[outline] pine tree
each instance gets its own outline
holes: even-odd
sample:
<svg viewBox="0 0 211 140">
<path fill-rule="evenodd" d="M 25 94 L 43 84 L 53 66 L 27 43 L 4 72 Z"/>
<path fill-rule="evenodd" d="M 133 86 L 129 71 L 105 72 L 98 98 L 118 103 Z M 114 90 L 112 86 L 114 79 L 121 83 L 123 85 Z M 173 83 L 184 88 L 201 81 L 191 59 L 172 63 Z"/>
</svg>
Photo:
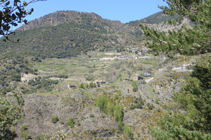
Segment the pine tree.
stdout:
<svg viewBox="0 0 211 140">
<path fill-rule="evenodd" d="M 168 34 L 163 33 L 165 32 L 157 31 L 153 28 L 149 28 L 144 24 L 140 23 L 139 25 L 146 36 L 142 39 L 146 40 L 145 44 L 150 48 L 152 53 L 156 55 L 160 53 L 164 53 L 171 57 L 176 53 L 184 55 L 189 55 L 202 54 L 206 53 L 211 52 L 211 44 L 210 40 L 211 36 L 210 31 L 211 33 L 210 25 L 211 27 L 211 20 L 210 16 L 211 12 L 211 7 L 210 9 L 211 1 L 209 0 L 166 0 L 167 6 L 159 6 L 163 11 L 166 14 L 171 16 L 180 15 L 180 19 L 176 20 L 176 19 L 170 21 L 167 23 L 174 25 L 181 21 L 181 20 L 185 18 L 189 18 L 193 24 L 192 28 L 188 28 L 187 26 L 183 25 L 181 29 L 177 30 L 168 31 Z"/>
<path fill-rule="evenodd" d="M 120 105 L 117 101 L 114 109 L 114 117 L 117 122 L 121 125 L 122 124 L 123 116 L 122 108 L 121 103 Z"/>
<path fill-rule="evenodd" d="M 176 93 L 173 98 L 178 104 L 178 108 L 186 112 L 182 113 L 177 110 L 172 116 L 166 115 L 159 123 L 160 129 L 151 128 L 153 136 L 157 139 L 191 139 L 189 140 L 196 139 L 211 139 L 210 129 L 211 127 L 211 83 L 210 85 L 211 77 L 211 55 L 206 57 L 202 57 L 202 60 L 198 62 L 194 68 L 194 70 L 189 78 L 185 83 L 181 89 L 181 93 Z"/>
<path fill-rule="evenodd" d="M 211 133 L 210 135 L 211 125 L 211 58 L 208 54 L 208 56 L 202 58 L 196 65 L 192 73 L 181 89 L 181 93 L 176 93 L 173 98 L 178 105 L 178 109 L 171 115 L 166 115 L 159 123 L 159 128 L 151 128 L 151 132 L 155 139 L 163 140 L 164 139 L 185 139 L 189 140 L 196 139 L 203 139 L 207 140 L 211 139 Z M 139 24 L 143 32 L 146 36 L 142 39 L 146 40 L 145 44 L 151 49 L 151 53 L 157 55 L 161 53 L 166 53 L 169 57 L 173 57 L 177 53 L 184 55 L 192 55 L 210 53 L 211 51 L 211 44 L 210 40 L 211 36 L 211 17 L 210 19 L 211 11 L 211 0 L 166 0 L 168 6 L 160 6 L 164 13 L 172 16 L 176 15 L 180 15 L 181 19 L 169 21 L 169 24 L 175 25 L 176 23 L 181 21 L 185 17 L 190 19 L 193 24 L 192 28 L 188 28 L 184 24 L 181 29 L 177 30 L 168 31 L 167 34 L 148 27 L 141 23 Z M 181 113 L 180 110 L 182 110 L 186 113 Z"/>
</svg>

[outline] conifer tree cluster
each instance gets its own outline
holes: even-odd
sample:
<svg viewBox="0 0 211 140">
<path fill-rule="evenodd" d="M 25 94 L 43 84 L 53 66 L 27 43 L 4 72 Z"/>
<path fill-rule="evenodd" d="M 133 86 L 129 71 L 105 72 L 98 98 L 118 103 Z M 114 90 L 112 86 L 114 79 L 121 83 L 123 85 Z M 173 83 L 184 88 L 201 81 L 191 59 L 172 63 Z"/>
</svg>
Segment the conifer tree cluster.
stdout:
<svg viewBox="0 0 211 140">
<path fill-rule="evenodd" d="M 173 98 L 178 105 L 173 114 L 174 115 L 166 115 L 159 123 L 161 129 L 152 128 L 152 132 L 153 136 L 157 139 L 189 139 L 187 140 L 200 139 L 206 140 L 211 139 L 210 129 L 211 131 L 211 63 L 211 56 L 202 57 L 202 60 L 199 61 L 194 68 L 194 70 L 191 75 L 185 83 L 181 89 L 181 93 L 176 93 Z M 183 113 L 180 111 L 183 110 Z"/>
<path fill-rule="evenodd" d="M 166 115 L 159 123 L 159 128 L 151 128 L 151 132 L 155 139 L 161 139 L 159 140 L 168 139 L 184 139 L 191 140 L 196 139 L 207 140 L 211 139 L 211 71 L 211 58 L 210 54 L 211 50 L 211 45 L 210 41 L 211 35 L 211 17 L 210 19 L 211 11 L 211 0 L 166 0 L 167 6 L 159 6 L 163 11 L 164 13 L 172 16 L 179 15 L 181 18 L 177 20 L 172 20 L 168 23 L 174 25 L 179 23 L 184 18 L 189 18 L 193 25 L 191 28 L 183 25 L 181 29 L 169 31 L 166 33 L 150 28 L 140 22 L 140 26 L 145 35 L 144 39 L 146 40 L 145 44 L 150 48 L 152 53 L 156 55 L 160 53 L 164 53 L 171 57 L 178 53 L 184 55 L 189 55 L 206 54 L 206 57 L 202 57 L 200 61 L 198 61 L 192 73 L 181 89 L 181 93 L 176 93 L 173 98 L 178 105 L 173 114 L 171 115 Z"/>
<path fill-rule="evenodd" d="M 211 22 L 210 14 L 211 12 L 211 0 L 166 0 L 167 6 L 158 6 L 163 10 L 164 14 L 170 15 L 171 16 L 175 16 L 180 15 L 180 19 L 174 19 L 168 22 L 170 25 L 175 25 L 181 22 L 185 18 L 189 18 L 193 25 L 190 29 L 184 24 L 181 29 L 177 30 L 169 30 L 168 33 L 157 31 L 153 28 L 149 28 L 144 24 L 140 23 L 139 25 L 145 35 L 144 40 L 146 40 L 145 45 L 149 47 L 153 54 L 157 55 L 160 53 L 164 53 L 171 57 L 178 53 L 184 55 L 189 55 L 202 54 L 206 53 L 211 52 L 211 44 L 210 40 L 211 36 L 211 28 L 210 30 Z"/>
</svg>

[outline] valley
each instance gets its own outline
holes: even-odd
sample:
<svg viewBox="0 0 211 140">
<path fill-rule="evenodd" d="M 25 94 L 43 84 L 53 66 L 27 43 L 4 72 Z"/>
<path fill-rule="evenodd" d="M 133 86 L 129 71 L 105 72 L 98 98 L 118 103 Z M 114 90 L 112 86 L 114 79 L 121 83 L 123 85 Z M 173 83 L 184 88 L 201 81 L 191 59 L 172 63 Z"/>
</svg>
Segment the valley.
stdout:
<svg viewBox="0 0 211 140">
<path fill-rule="evenodd" d="M 50 140 L 54 139 L 71 140 L 93 139 L 108 140 L 137 140 L 141 139 L 145 140 L 149 140 L 153 139 L 151 132 L 153 128 L 158 128 L 163 118 L 173 117 L 174 113 L 182 112 L 181 115 L 186 115 L 187 110 L 183 110 L 174 97 L 183 90 L 190 78 L 196 64 L 204 63 L 203 58 L 210 58 L 210 53 L 186 56 L 176 54 L 172 58 L 163 53 L 155 56 L 151 50 L 147 47 L 143 40 L 146 38 L 139 26 L 140 21 L 148 26 L 165 33 L 169 30 L 180 29 L 184 24 L 191 28 L 192 24 L 188 19 L 183 20 L 181 24 L 173 25 L 167 25 L 167 20 L 178 19 L 180 16 L 168 16 L 160 12 L 139 21 L 133 21 L 124 24 L 119 21 L 113 21 L 105 19 L 95 13 L 91 13 L 71 11 L 58 11 L 34 20 L 16 30 L 16 36 L 9 36 L 11 40 L 21 40 L 17 43 L 0 41 L 0 87 L 1 99 L 8 101 L 8 105 L 17 105 L 16 112 L 18 109 L 23 110 L 22 117 L 17 117 L 17 125 L 11 125 L 8 131 L 16 133 L 15 140 L 31 139 L 38 140 Z M 12 95 L 21 95 L 16 98 Z M 17 106 L 23 102 L 22 106 Z"/>
<path fill-rule="evenodd" d="M 48 58 L 33 62 L 33 68 L 37 74 L 25 74 L 21 79 L 22 83 L 18 84 L 25 100 L 24 112 L 25 110 L 25 117 L 19 121 L 16 128 L 19 135 L 17 139 L 22 139 L 23 135 L 20 129 L 24 124 L 27 128 L 26 132 L 29 136 L 35 139 L 48 138 L 57 138 L 55 134 L 59 133 L 68 139 L 84 139 L 85 136 L 88 139 L 98 138 L 101 139 L 151 139 L 148 126 L 156 126 L 157 120 L 170 111 L 174 111 L 175 104 L 171 103 L 174 92 L 179 91 L 182 84 L 188 76 L 190 72 L 177 72 L 171 69 L 176 65 L 183 65 L 183 56 L 178 56 L 175 60 L 158 56 L 157 57 L 146 53 L 144 56 L 138 56 L 135 52 L 127 51 L 117 53 L 115 52 L 104 53 L 95 51 L 91 51 L 86 55 L 82 55 L 69 59 Z M 96 100 L 101 96 L 106 97 L 110 103 L 120 103 L 122 107 L 122 118 L 121 123 L 125 125 L 128 129 L 126 132 L 118 127 L 119 123 L 106 111 L 104 111 L 97 107 Z M 36 82 L 38 77 L 44 80 L 56 81 L 50 88 L 45 84 L 41 86 L 30 83 Z M 189 63 L 200 58 L 199 56 L 186 57 L 186 63 Z M 70 127 L 67 123 L 68 118 L 72 118 L 74 126 Z M 141 77 L 139 81 L 133 81 L 135 76 Z M 54 116 L 58 117 L 58 121 L 52 122 Z M 148 73 L 152 75 L 146 77 L 142 74 Z M 135 92 L 133 82 L 138 86 Z M 139 105 L 139 97 L 143 105 Z M 114 58 L 112 59 L 101 59 L 103 58 Z M 11 95 L 7 93 L 9 98 Z"/>
</svg>

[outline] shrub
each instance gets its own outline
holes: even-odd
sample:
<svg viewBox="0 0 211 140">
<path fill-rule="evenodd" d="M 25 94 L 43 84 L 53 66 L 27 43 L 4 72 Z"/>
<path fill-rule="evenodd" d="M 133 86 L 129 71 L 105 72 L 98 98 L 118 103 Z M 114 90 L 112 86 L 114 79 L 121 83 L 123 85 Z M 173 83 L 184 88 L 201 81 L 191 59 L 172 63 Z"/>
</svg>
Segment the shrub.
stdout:
<svg viewBox="0 0 211 140">
<path fill-rule="evenodd" d="M 124 132 L 129 138 L 133 139 L 133 134 L 130 128 L 130 127 L 124 125 L 123 128 Z"/>
<path fill-rule="evenodd" d="M 66 75 L 58 75 L 59 78 L 68 78 L 68 76 Z"/>
<path fill-rule="evenodd" d="M 74 123 L 72 118 L 68 118 L 67 121 L 67 125 L 69 125 L 72 129 L 74 127 Z"/>
<path fill-rule="evenodd" d="M 35 136 L 35 140 L 43 140 L 45 139 L 41 136 Z"/>
<path fill-rule="evenodd" d="M 144 106 L 144 100 L 141 98 L 141 94 L 138 99 L 137 97 L 133 102 L 136 104 L 134 106 L 132 103 L 130 109 L 136 109 L 134 108 L 142 109 L 143 104 Z"/>
<path fill-rule="evenodd" d="M 99 110 L 103 110 L 105 113 L 107 105 L 108 101 L 108 100 L 105 96 L 101 95 L 96 99 L 95 104 L 101 109 Z"/>
<path fill-rule="evenodd" d="M 27 130 L 27 126 L 24 124 L 22 125 L 21 126 L 21 130 L 22 132 L 26 130 Z"/>
<path fill-rule="evenodd" d="M 118 95 L 121 96 L 121 92 L 122 91 L 118 90 Z"/>
<path fill-rule="evenodd" d="M 64 121 L 62 120 L 61 119 L 60 124 L 64 124 Z"/>
<path fill-rule="evenodd" d="M 85 88 L 84 83 L 81 83 L 80 88 Z"/>
<path fill-rule="evenodd" d="M 154 105 L 149 103 L 147 103 L 148 110 L 149 109 L 151 110 L 154 109 Z"/>
<path fill-rule="evenodd" d="M 89 86 L 86 82 L 84 85 L 85 88 L 89 88 Z"/>
<path fill-rule="evenodd" d="M 138 88 L 135 81 L 134 80 L 132 84 L 133 88 L 133 92 L 137 92 L 138 90 Z"/>
<path fill-rule="evenodd" d="M 119 124 L 122 123 L 123 115 L 122 107 L 120 103 L 119 105 L 118 101 L 114 109 L 114 117 L 117 123 L 118 122 Z"/>
<path fill-rule="evenodd" d="M 107 113 L 113 116 L 114 114 L 114 109 L 115 105 L 110 102 L 108 102 L 107 105 Z"/>
<path fill-rule="evenodd" d="M 167 112 L 170 116 L 172 114 L 171 110 L 167 110 Z"/>
<path fill-rule="evenodd" d="M 52 116 L 51 119 L 52 124 L 53 123 L 57 123 L 59 121 L 58 116 Z"/>
<path fill-rule="evenodd" d="M 22 135 L 24 139 L 31 139 L 31 136 L 27 134 L 28 133 L 24 131 L 23 133 L 22 131 Z"/>
<path fill-rule="evenodd" d="M 90 118 L 91 116 L 93 119 L 94 115 L 95 114 L 90 114 Z"/>
<path fill-rule="evenodd" d="M 171 87 L 174 89 L 175 89 L 175 86 Z"/>
<path fill-rule="evenodd" d="M 156 98 L 155 101 L 156 104 L 159 104 L 159 98 Z"/>
<path fill-rule="evenodd" d="M 159 112 L 161 112 L 161 109 L 159 108 L 156 110 Z"/>
<path fill-rule="evenodd" d="M 116 93 L 114 96 L 115 99 L 118 99 L 119 97 Z"/>
</svg>

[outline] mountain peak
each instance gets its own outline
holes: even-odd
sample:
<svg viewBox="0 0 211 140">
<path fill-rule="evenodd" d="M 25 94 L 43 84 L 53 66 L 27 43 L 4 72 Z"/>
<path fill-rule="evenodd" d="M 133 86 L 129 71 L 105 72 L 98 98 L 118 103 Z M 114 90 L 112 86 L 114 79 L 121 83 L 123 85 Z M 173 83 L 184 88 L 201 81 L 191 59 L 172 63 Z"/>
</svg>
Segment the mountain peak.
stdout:
<svg viewBox="0 0 211 140">
<path fill-rule="evenodd" d="M 21 31 L 30 29 L 42 26 L 56 26 L 63 23 L 73 21 L 80 21 L 83 16 L 84 15 L 88 15 L 91 17 L 89 18 L 97 19 L 101 19 L 103 18 L 95 13 L 81 12 L 73 11 L 67 10 L 69 11 L 58 11 L 44 16 L 38 19 L 33 20 L 28 23 L 29 24 L 24 25 L 17 29 L 17 31 L 21 30 Z"/>
</svg>

